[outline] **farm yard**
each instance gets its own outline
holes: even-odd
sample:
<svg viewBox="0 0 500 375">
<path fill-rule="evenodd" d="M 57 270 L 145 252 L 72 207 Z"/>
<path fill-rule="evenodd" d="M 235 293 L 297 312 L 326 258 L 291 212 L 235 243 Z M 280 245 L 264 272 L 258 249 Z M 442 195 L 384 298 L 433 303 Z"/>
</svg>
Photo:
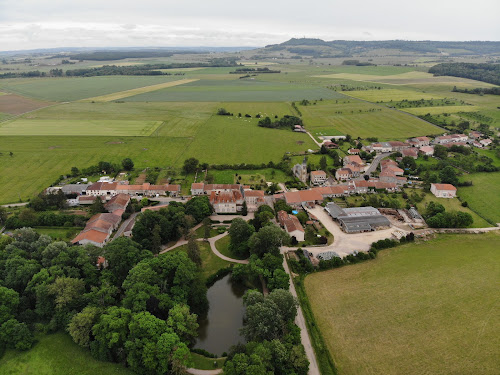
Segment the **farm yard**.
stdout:
<svg viewBox="0 0 500 375">
<path fill-rule="evenodd" d="M 498 270 L 500 237 L 497 232 L 482 235 L 441 235 L 434 240 L 381 251 L 376 259 L 359 264 L 309 275 L 305 280 L 306 291 L 316 320 L 340 374 L 386 374 L 459 373 L 492 374 L 498 369 L 498 348 L 500 344 L 500 330 L 497 305 L 500 297 L 497 285 L 500 280 Z"/>
</svg>

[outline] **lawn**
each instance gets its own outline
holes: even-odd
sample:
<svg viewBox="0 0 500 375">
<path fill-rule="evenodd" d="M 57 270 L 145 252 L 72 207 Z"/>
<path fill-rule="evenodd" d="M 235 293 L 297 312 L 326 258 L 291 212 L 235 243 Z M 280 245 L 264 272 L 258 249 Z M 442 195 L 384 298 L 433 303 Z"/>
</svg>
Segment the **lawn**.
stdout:
<svg viewBox="0 0 500 375">
<path fill-rule="evenodd" d="M 425 212 L 425 206 L 431 201 L 433 201 L 443 205 L 447 211 L 461 211 L 466 212 L 472 215 L 473 219 L 473 224 L 469 227 L 474 228 L 478 228 L 491 227 L 491 224 L 481 217 L 476 213 L 470 209 L 462 206 L 460 201 L 456 198 L 436 198 L 432 193 L 427 193 L 423 201 L 417 204 L 417 209 L 421 212 Z M 496 208 L 500 207 L 497 203 Z M 470 175 L 466 177 L 469 179 Z"/>
<path fill-rule="evenodd" d="M 495 374 L 499 367 L 500 327 L 498 313 L 500 294 L 498 287 L 500 254 L 497 250 L 500 245 L 500 237 L 497 232 L 483 235 L 441 235 L 435 239 L 421 244 L 412 244 L 381 251 L 376 259 L 359 264 L 309 275 L 305 280 L 305 285 L 314 316 L 337 366 L 339 374 Z"/>
<path fill-rule="evenodd" d="M 251 184 L 260 183 L 261 178 L 268 182 L 284 182 L 292 178 L 280 170 L 271 168 L 263 168 L 265 169 L 247 170 L 214 170 L 216 169 L 209 170 L 208 174 L 214 177 L 214 183 L 221 184 L 235 184 L 237 176 L 243 176 L 239 183 L 246 183 Z"/>
<path fill-rule="evenodd" d="M 193 368 L 204 370 L 211 370 L 219 368 L 222 368 L 226 359 L 225 357 L 223 358 L 208 358 L 196 353 L 191 353 L 191 355 L 193 363 Z M 214 368 L 214 360 L 217 364 L 216 368 L 215 366 Z"/>
<path fill-rule="evenodd" d="M 70 240 L 76 236 L 83 228 L 73 227 L 68 228 L 64 227 L 36 227 L 34 230 L 40 234 L 48 235 L 55 240 L 66 241 Z"/>
<path fill-rule="evenodd" d="M 255 80 L 214 80 L 205 79 L 183 85 L 155 91 L 125 98 L 124 101 L 142 101 L 161 102 L 178 101 L 182 102 L 187 101 L 200 101 L 205 102 L 210 101 L 239 102 L 245 102 L 290 101 L 306 99 L 332 99 L 341 97 L 335 91 L 313 86 L 280 82 L 270 82 Z"/>
<path fill-rule="evenodd" d="M 442 134 L 442 129 L 400 111 L 389 109 L 383 106 L 363 102 L 353 99 L 348 100 L 328 101 L 318 102 L 318 105 L 299 106 L 307 129 L 317 136 L 322 135 L 349 134 L 357 138 L 376 137 L 380 140 L 403 140 L 409 137 L 431 134 Z"/>
<path fill-rule="evenodd" d="M 218 251 L 224 255 L 233 259 L 240 259 L 240 260 L 249 258 L 246 256 L 241 256 L 231 251 L 229 247 L 230 241 L 230 237 L 231 236 L 227 235 L 216 241 L 215 244 Z"/>
<path fill-rule="evenodd" d="M 229 266 L 231 263 L 224 260 L 218 257 L 211 251 L 209 243 L 202 241 L 198 241 L 198 243 L 202 260 L 202 276 L 205 281 L 209 276 L 210 276 L 216 273 L 218 270 Z M 187 245 L 183 245 L 171 251 L 177 252 L 182 251 L 187 252 Z"/>
<path fill-rule="evenodd" d="M 80 347 L 72 341 L 71 337 L 65 333 L 56 333 L 54 334 L 40 336 L 38 342 L 31 350 L 22 352 L 13 350 L 8 350 L 0 360 L 0 373 L 4 375 L 91 375 L 97 374 L 102 375 L 131 375 L 135 373 L 119 364 L 107 362 L 99 361 L 92 357 L 89 350 Z"/>
<path fill-rule="evenodd" d="M 58 120 L 54 119 L 50 120 L 37 120 L 21 118 L 1 124 L 0 125 L 0 135 L 13 135 L 18 136 L 22 135 L 37 136 L 66 136 L 83 134 L 88 135 L 113 136 L 149 136 L 154 132 L 162 125 L 162 121 L 145 121 L 123 120 Z"/>
<path fill-rule="evenodd" d="M 94 77 L 49 78 L 14 79 L 0 83 L 0 87 L 4 90 L 34 98 L 45 100 L 65 102 L 79 100 L 147 86 L 178 80 L 178 76 L 96 76 Z"/>
<path fill-rule="evenodd" d="M 460 198 L 468 203 L 470 208 L 491 222 L 488 226 L 491 226 L 495 223 L 500 223 L 500 195 L 499 191 L 500 181 L 500 172 L 493 173 L 476 173 L 468 175 L 464 175 L 461 179 L 473 182 L 473 186 L 467 187 L 459 187 L 457 193 Z"/>
<path fill-rule="evenodd" d="M 200 226 L 195 232 L 195 238 L 204 238 L 204 226 Z M 209 238 L 217 236 L 219 233 L 215 227 L 212 226 L 211 225 Z"/>
</svg>

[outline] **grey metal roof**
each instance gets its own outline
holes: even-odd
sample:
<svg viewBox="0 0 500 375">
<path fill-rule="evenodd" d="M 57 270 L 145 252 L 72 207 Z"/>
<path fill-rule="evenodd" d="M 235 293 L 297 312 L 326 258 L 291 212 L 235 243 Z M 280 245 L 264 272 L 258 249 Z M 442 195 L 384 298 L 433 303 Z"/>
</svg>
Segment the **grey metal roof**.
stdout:
<svg viewBox="0 0 500 375">
<path fill-rule="evenodd" d="M 338 220 L 342 222 L 345 225 L 353 225 L 357 224 L 361 225 L 366 223 L 368 225 L 373 228 L 384 226 L 390 226 L 390 221 L 384 216 L 380 214 L 376 216 L 344 216 L 338 217 Z"/>
<path fill-rule="evenodd" d="M 348 232 L 367 231 L 371 231 L 373 228 L 370 224 L 366 222 L 354 223 L 345 222 L 344 225 L 345 231 Z"/>
<path fill-rule="evenodd" d="M 335 219 L 339 217 L 340 216 L 345 216 L 345 213 L 343 209 L 336 204 L 334 203 L 329 203 L 325 206 L 325 210 L 329 213 L 331 217 Z"/>
<path fill-rule="evenodd" d="M 61 189 L 64 194 L 76 193 L 81 194 L 85 191 L 87 190 L 88 186 L 92 185 L 90 184 L 69 184 L 62 186 L 62 188 Z"/>
<path fill-rule="evenodd" d="M 375 216 L 380 215 L 380 213 L 376 208 L 369 206 L 365 206 L 367 207 L 361 207 L 345 208 L 343 211 L 345 212 L 345 216 L 368 216 L 366 215 Z"/>
</svg>

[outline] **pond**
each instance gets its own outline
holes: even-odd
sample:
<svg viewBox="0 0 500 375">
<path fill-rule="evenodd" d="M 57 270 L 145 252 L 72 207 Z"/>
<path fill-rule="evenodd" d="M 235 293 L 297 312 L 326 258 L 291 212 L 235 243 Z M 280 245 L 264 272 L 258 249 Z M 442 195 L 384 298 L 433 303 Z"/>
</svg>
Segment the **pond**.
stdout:
<svg viewBox="0 0 500 375">
<path fill-rule="evenodd" d="M 246 289 L 244 286 L 231 282 L 230 275 L 227 275 L 208 289 L 207 296 L 209 303 L 209 310 L 206 318 L 199 322 L 198 336 L 194 348 L 204 349 L 209 352 L 220 356 L 223 352 L 227 352 L 229 348 L 239 342 L 245 343 L 244 337 L 240 335 L 239 331 L 243 324 L 243 319 L 245 310 L 242 297 Z"/>
</svg>

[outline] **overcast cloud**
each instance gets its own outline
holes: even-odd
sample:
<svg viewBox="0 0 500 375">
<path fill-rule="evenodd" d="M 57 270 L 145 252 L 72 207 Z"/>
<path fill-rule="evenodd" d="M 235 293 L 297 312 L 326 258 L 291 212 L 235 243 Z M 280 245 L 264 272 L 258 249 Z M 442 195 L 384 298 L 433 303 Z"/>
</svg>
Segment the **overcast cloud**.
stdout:
<svg viewBox="0 0 500 375">
<path fill-rule="evenodd" d="M 421 0 L 417 1 L 391 0 L 323 0 L 309 1 L 254 0 L 250 1 L 226 0 L 156 0 L 130 1 L 106 0 L 0 0 L 0 50 L 11 50 L 58 47 L 164 46 L 260 46 L 282 42 L 292 37 L 316 37 L 324 39 L 375 40 L 398 39 L 421 40 L 500 40 L 500 0 Z"/>
</svg>

